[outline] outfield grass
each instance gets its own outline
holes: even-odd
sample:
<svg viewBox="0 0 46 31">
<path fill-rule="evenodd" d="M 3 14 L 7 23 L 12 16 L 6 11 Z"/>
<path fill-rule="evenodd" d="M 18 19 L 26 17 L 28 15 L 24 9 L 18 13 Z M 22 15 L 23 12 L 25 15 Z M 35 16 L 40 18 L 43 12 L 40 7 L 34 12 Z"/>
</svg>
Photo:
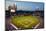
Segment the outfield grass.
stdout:
<svg viewBox="0 0 46 31">
<path fill-rule="evenodd" d="M 19 28 L 25 29 L 29 29 L 33 27 L 39 23 L 39 21 L 37 17 L 35 16 L 13 16 L 11 20 L 13 20 L 11 22 L 16 26 Z"/>
</svg>

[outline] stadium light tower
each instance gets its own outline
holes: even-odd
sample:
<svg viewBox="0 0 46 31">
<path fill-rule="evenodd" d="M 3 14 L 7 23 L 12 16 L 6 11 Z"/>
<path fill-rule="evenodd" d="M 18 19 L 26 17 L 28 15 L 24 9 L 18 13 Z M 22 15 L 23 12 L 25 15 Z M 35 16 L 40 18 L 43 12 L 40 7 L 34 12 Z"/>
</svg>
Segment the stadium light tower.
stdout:
<svg viewBox="0 0 46 31">
<path fill-rule="evenodd" d="M 11 11 L 10 9 L 11 15 L 14 15 L 16 11 L 17 8 L 16 3 L 13 3 L 11 7 Z"/>
</svg>

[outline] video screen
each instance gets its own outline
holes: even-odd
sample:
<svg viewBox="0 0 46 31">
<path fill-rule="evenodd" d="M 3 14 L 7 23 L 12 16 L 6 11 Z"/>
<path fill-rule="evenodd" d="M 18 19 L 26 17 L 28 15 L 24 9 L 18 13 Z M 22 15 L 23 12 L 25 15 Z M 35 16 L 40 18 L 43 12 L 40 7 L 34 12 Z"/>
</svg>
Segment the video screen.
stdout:
<svg viewBox="0 0 46 31">
<path fill-rule="evenodd" d="M 34 29 L 40 29 L 44 28 L 44 3 L 42 2 L 32 2 L 20 1 L 6 1 L 5 4 L 5 23 L 6 27 L 5 25 L 7 31 L 8 30 L 21 30 Z"/>
</svg>

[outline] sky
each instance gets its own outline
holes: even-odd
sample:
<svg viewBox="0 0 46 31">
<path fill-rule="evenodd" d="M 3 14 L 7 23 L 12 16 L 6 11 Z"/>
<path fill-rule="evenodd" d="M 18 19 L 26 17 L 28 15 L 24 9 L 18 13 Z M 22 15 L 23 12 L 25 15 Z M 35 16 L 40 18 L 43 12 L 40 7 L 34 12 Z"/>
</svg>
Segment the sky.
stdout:
<svg viewBox="0 0 46 31">
<path fill-rule="evenodd" d="M 40 9 L 38 10 L 43 10 L 44 6 L 44 3 L 39 3 L 41 2 L 37 3 L 39 2 L 23 2 L 17 1 L 19 2 L 13 1 L 6 1 L 6 8 L 7 10 L 9 5 L 13 5 L 13 4 L 17 5 L 17 10 L 24 10 L 28 11 L 26 10 L 33 11 L 38 8 Z"/>
</svg>

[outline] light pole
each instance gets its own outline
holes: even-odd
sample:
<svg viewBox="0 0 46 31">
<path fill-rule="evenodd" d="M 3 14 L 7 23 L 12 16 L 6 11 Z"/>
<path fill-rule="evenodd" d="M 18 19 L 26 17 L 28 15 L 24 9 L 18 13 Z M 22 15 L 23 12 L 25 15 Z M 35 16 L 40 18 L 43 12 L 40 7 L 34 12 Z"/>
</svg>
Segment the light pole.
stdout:
<svg viewBox="0 0 46 31">
<path fill-rule="evenodd" d="M 16 15 L 16 11 L 17 7 L 16 4 L 13 4 L 11 7 L 11 8 L 10 12 L 12 16 Z"/>
</svg>

